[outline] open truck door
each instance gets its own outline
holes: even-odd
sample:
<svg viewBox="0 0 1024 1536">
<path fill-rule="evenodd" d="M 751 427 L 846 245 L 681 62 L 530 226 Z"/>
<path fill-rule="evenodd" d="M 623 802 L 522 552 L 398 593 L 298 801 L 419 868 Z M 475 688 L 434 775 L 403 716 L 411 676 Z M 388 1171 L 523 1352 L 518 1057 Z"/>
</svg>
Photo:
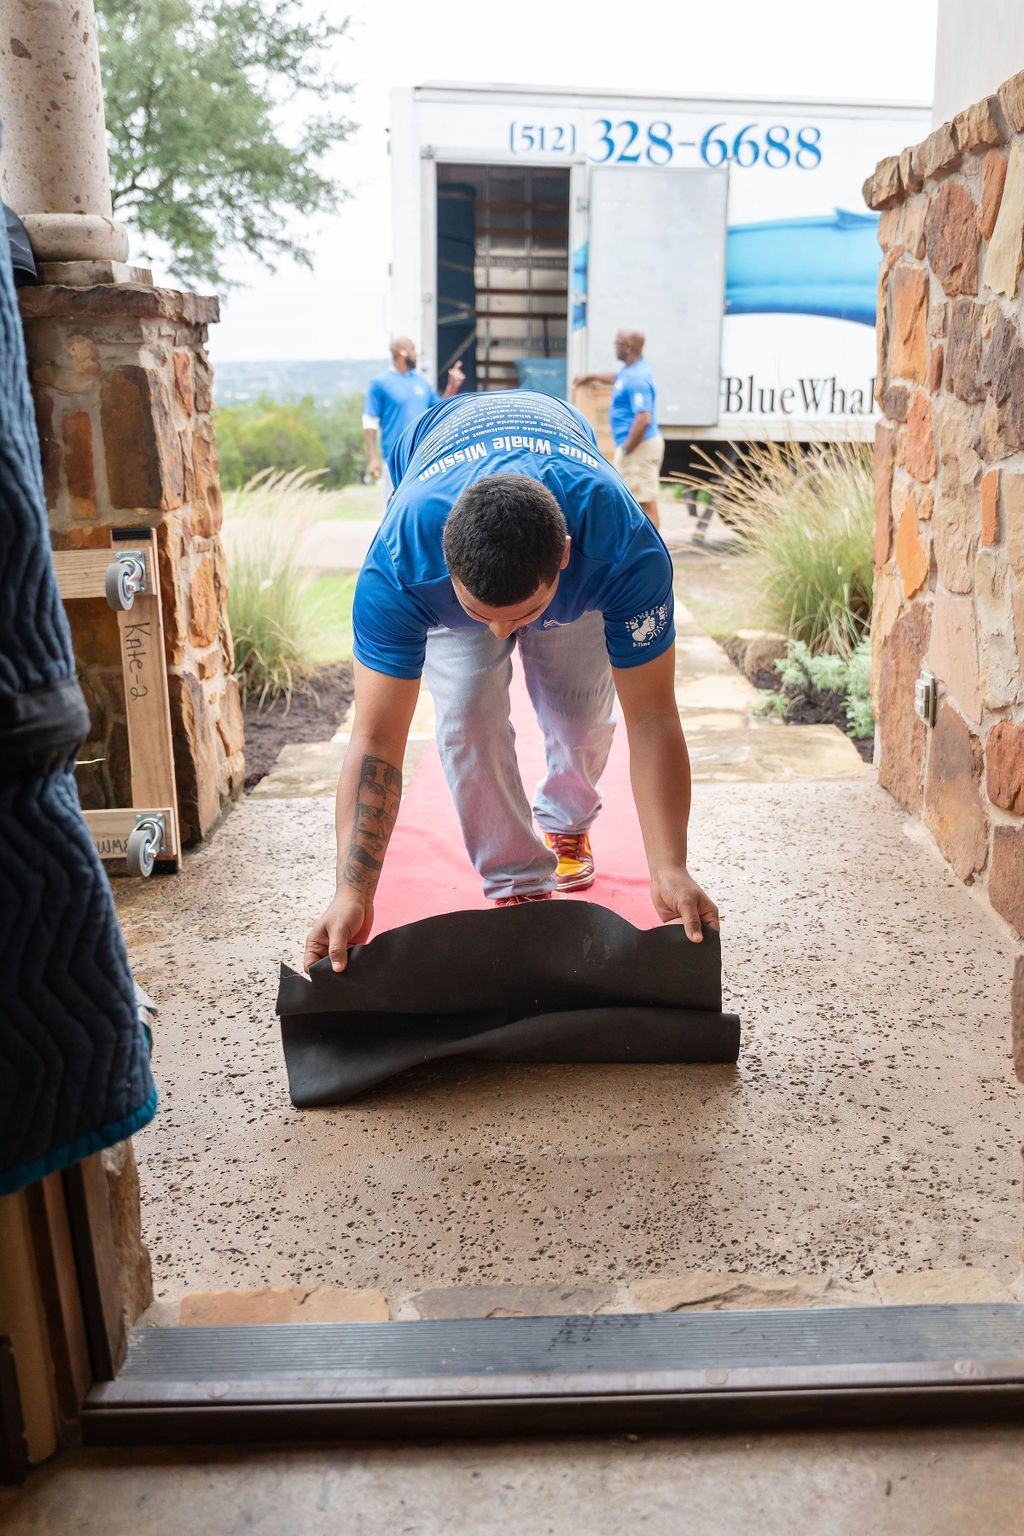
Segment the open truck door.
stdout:
<svg viewBox="0 0 1024 1536">
<path fill-rule="evenodd" d="M 574 168 L 573 208 L 571 354 L 574 371 L 607 372 L 614 366 L 613 337 L 622 326 L 639 328 L 647 335 L 645 354 L 655 376 L 659 425 L 675 427 L 715 426 L 719 417 L 722 318 L 724 314 L 728 170 L 617 166 Z"/>
</svg>

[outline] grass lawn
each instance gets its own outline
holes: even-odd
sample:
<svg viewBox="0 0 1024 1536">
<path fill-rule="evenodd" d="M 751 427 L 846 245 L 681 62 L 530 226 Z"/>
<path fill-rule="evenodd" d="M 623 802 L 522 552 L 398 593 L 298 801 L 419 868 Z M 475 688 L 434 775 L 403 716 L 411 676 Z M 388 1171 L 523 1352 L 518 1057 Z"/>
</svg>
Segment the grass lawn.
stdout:
<svg viewBox="0 0 1024 1536">
<path fill-rule="evenodd" d="M 316 616 L 315 639 L 310 650 L 310 662 L 318 666 L 352 656 L 352 608 L 356 579 L 355 573 L 327 572 L 314 578 L 309 587 L 308 600 Z"/>
<path fill-rule="evenodd" d="M 754 580 L 753 559 L 735 542 L 715 542 L 704 545 L 681 545 L 670 537 L 669 541 L 676 573 L 676 592 L 703 629 L 715 638 L 735 634 L 738 630 L 766 627 L 759 611 L 760 606 Z"/>
<path fill-rule="evenodd" d="M 383 495 L 379 481 L 371 485 L 352 485 L 337 489 L 331 489 L 325 493 L 324 504 L 318 515 L 324 520 L 380 519 L 383 509 Z"/>
<path fill-rule="evenodd" d="M 715 553 L 704 555 L 689 551 L 673 556 L 677 574 L 676 591 L 704 630 L 715 638 L 735 634 L 738 630 L 764 627 L 753 590 L 748 557 Z"/>
</svg>

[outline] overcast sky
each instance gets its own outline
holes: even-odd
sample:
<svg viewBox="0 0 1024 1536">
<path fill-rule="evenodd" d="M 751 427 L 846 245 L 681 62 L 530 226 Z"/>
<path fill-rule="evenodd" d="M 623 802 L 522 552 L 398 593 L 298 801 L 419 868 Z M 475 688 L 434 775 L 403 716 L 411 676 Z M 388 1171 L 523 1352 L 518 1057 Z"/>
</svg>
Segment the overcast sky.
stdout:
<svg viewBox="0 0 1024 1536">
<path fill-rule="evenodd" d="M 510 82 L 662 91 L 898 100 L 928 103 L 932 96 L 936 0 L 794 0 L 769 6 L 762 0 L 642 0 L 634 6 L 623 0 L 516 0 L 505 7 L 492 0 L 349 0 L 306 0 L 307 10 L 339 9 L 352 15 L 351 36 L 336 47 L 339 76 L 357 84 L 349 109 L 360 130 L 336 155 L 337 174 L 353 196 L 338 216 L 308 229 L 314 272 L 288 264 L 271 276 L 249 261 L 234 261 L 231 274 L 249 285 L 224 297 L 222 323 L 210 333 L 214 361 L 382 356 L 387 343 L 387 294 L 391 236 L 386 141 L 391 87 L 435 80 Z"/>
</svg>

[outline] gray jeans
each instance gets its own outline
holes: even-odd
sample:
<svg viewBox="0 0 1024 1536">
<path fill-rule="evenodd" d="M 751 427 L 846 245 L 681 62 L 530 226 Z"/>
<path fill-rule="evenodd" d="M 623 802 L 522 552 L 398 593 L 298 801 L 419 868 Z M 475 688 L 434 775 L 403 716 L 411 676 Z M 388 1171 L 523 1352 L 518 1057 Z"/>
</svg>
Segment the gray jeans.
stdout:
<svg viewBox="0 0 1024 1536">
<path fill-rule="evenodd" d="M 614 687 L 605 645 L 602 615 L 592 612 L 570 624 L 545 630 L 526 627 L 508 639 L 497 639 L 485 625 L 431 631 L 427 640 L 424 679 L 435 701 L 438 749 L 460 820 L 465 845 L 489 899 L 553 889 L 556 859 L 534 830 L 533 820 L 547 832 L 586 832 L 601 808 L 598 781 L 607 761 L 614 730 Z M 534 795 L 532 818 L 517 762 L 509 701 L 513 649 L 518 645 L 528 690 L 545 741 L 546 772 Z"/>
</svg>

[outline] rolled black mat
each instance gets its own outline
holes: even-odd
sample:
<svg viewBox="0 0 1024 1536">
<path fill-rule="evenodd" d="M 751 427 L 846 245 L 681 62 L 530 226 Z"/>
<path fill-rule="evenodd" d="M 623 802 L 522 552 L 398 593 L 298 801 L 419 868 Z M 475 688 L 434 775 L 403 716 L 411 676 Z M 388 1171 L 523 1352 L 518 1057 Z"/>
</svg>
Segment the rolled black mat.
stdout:
<svg viewBox="0 0 1024 1536">
<path fill-rule="evenodd" d="M 396 928 L 351 951 L 347 971 L 336 974 L 326 960 L 314 964 L 309 978 L 282 965 L 277 1005 L 291 1098 L 297 1108 L 338 1104 L 409 1068 L 445 1059 L 522 1062 L 657 1063 L 735 1063 L 741 1038 L 739 1018 L 721 1010 L 721 951 L 718 933 L 705 927 L 703 943 L 691 943 L 678 924 L 643 931 L 603 907 L 590 903 L 554 901 L 498 910 L 446 914 Z"/>
</svg>

